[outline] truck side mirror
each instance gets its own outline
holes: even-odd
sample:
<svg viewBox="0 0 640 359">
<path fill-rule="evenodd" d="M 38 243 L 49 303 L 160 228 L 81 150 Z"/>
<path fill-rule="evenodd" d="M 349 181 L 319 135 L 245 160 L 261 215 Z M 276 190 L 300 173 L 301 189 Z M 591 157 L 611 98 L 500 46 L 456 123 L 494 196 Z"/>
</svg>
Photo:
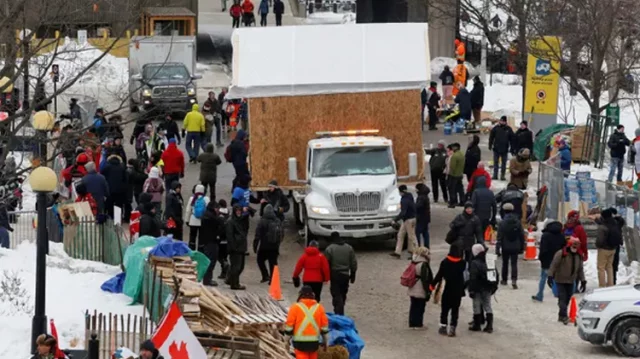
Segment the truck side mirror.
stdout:
<svg viewBox="0 0 640 359">
<path fill-rule="evenodd" d="M 408 154 L 409 166 L 409 177 L 416 177 L 418 174 L 418 167 L 417 154 L 415 153 L 410 153 Z"/>
<path fill-rule="evenodd" d="M 292 182 L 298 182 L 297 169 L 297 159 L 294 157 L 292 157 L 288 159 L 288 164 L 289 180 Z"/>
<path fill-rule="evenodd" d="M 142 81 L 142 79 L 143 79 L 141 74 L 135 74 L 131 76 L 132 80 L 137 81 Z"/>
</svg>

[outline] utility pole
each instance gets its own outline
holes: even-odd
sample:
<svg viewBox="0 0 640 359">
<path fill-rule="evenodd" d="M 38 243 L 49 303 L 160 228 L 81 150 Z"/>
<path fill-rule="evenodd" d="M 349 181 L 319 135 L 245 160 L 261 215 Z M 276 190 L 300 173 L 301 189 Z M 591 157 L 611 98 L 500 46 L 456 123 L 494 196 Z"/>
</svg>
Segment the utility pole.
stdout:
<svg viewBox="0 0 640 359">
<path fill-rule="evenodd" d="M 487 54 L 488 38 L 488 34 L 484 30 L 481 42 L 481 56 L 480 77 L 482 82 L 486 82 L 487 66 Z M 487 25 L 490 21 L 489 0 L 483 0 L 482 17 Z"/>
<path fill-rule="evenodd" d="M 29 55 L 29 43 L 31 36 L 27 36 L 26 17 L 26 10 L 28 7 L 25 2 L 22 13 L 23 27 L 23 32 L 22 41 L 23 45 L 22 52 L 23 64 L 24 68 L 23 75 L 23 103 L 22 108 L 24 113 L 30 107 L 29 94 Z M 25 117 L 29 115 L 25 113 Z"/>
</svg>

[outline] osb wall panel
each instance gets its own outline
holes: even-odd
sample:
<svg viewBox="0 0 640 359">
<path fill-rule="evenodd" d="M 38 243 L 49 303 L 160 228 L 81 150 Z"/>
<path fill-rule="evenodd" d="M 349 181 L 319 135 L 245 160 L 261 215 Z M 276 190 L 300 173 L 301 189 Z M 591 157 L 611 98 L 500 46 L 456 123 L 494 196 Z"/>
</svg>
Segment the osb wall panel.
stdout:
<svg viewBox="0 0 640 359">
<path fill-rule="evenodd" d="M 260 98 L 249 99 L 250 127 L 250 162 L 253 187 L 265 187 L 271 179 L 276 179 L 281 186 L 300 186 L 288 181 L 288 157 L 298 158 L 298 177 L 302 179 L 306 178 L 307 141 L 316 137 L 316 131 L 328 131 L 370 129 L 380 129 L 380 135 L 393 140 L 393 151 L 399 175 L 408 175 L 408 153 L 415 152 L 418 157 L 418 174 L 423 173 L 420 95 L 417 90 L 327 95 L 284 97 Z"/>
</svg>

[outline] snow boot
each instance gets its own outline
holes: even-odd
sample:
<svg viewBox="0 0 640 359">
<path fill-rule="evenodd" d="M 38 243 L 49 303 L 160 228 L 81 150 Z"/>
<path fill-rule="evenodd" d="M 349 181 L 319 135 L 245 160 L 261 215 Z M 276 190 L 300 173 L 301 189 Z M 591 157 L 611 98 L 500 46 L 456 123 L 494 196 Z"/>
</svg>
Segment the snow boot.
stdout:
<svg viewBox="0 0 640 359">
<path fill-rule="evenodd" d="M 502 174 L 500 178 L 501 181 L 506 181 L 506 179 L 505 174 Z"/>
<path fill-rule="evenodd" d="M 514 280 L 512 283 L 512 288 L 515 290 L 519 289 L 518 288 L 518 286 L 516 282 Z"/>
<path fill-rule="evenodd" d="M 483 331 L 484 332 L 489 333 L 493 333 L 493 314 L 491 313 L 487 313 L 486 316 L 486 323 L 487 323 Z"/>
<path fill-rule="evenodd" d="M 473 317 L 473 323 L 469 328 L 470 331 L 474 331 L 477 332 L 482 330 L 481 325 L 481 323 L 482 315 L 477 315 L 476 313 Z"/>
<path fill-rule="evenodd" d="M 449 330 L 448 335 L 450 337 L 456 337 L 456 328 L 455 326 L 451 326 Z"/>
<path fill-rule="evenodd" d="M 509 283 L 505 280 L 502 280 L 500 283 L 501 285 L 505 286 Z"/>
<path fill-rule="evenodd" d="M 447 333 L 447 326 L 441 324 L 439 328 L 438 333 L 441 335 L 445 335 L 446 337 Z"/>
</svg>

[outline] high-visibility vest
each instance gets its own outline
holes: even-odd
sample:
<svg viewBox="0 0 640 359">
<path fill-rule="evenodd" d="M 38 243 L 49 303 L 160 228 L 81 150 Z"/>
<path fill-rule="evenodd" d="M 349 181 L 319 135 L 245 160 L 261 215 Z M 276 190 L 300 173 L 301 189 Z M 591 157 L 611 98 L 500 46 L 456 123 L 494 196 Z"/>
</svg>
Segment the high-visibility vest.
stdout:
<svg viewBox="0 0 640 359">
<path fill-rule="evenodd" d="M 465 62 L 466 52 L 465 46 L 463 42 L 460 42 L 456 49 L 456 60 Z"/>
<path fill-rule="evenodd" d="M 301 303 L 296 303 L 296 306 L 301 310 L 305 317 L 303 321 L 294 330 L 293 340 L 297 342 L 314 342 L 319 341 L 320 333 L 320 329 L 315 319 L 315 314 L 318 308 L 319 308 L 319 304 L 314 304 L 310 309 Z"/>
<path fill-rule="evenodd" d="M 466 75 L 467 73 L 466 68 L 463 64 L 459 64 L 454 68 L 453 72 L 454 76 L 454 86 L 452 92 L 454 96 L 458 93 L 460 88 L 466 85 Z"/>
</svg>

